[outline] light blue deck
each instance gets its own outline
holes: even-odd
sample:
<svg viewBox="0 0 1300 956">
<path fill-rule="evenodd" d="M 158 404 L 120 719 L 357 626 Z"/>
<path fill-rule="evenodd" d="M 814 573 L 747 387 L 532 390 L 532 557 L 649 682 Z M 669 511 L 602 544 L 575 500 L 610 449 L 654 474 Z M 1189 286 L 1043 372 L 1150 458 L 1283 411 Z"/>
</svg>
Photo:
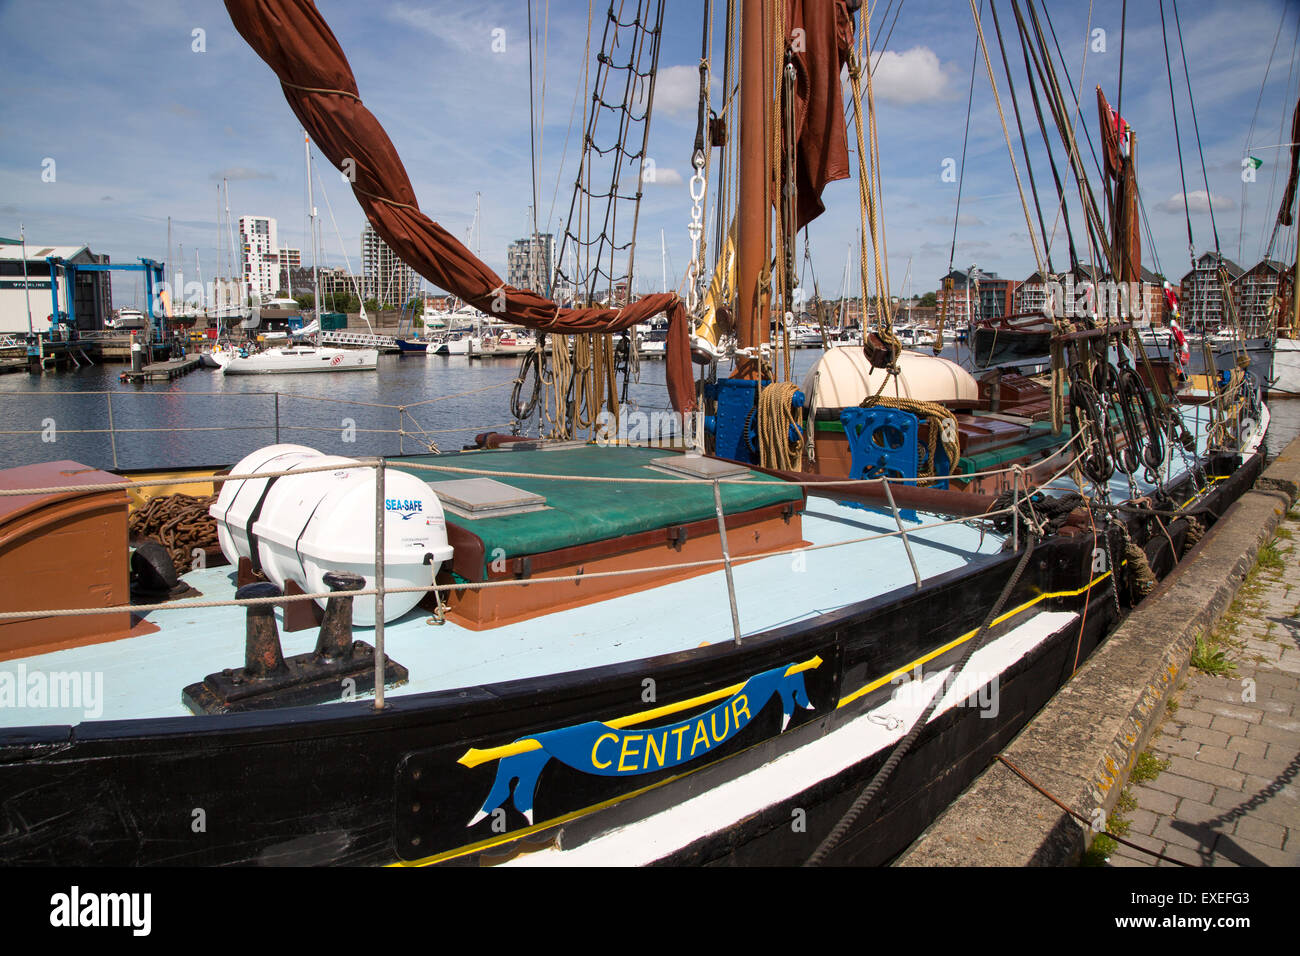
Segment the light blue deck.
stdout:
<svg viewBox="0 0 1300 956">
<path fill-rule="evenodd" d="M 481 685 L 639 659 L 733 639 L 724 572 L 720 569 L 694 578 L 485 631 L 472 631 L 449 622 L 441 626 L 428 624 L 428 613 L 418 608 L 385 628 L 386 652 L 410 671 L 411 683 L 388 691 L 389 696 Z M 147 618 L 163 630 L 154 634 L 0 663 L 0 671 L 16 672 L 21 662 L 29 672 L 86 672 L 103 675 L 102 719 L 116 719 L 188 715 L 180 700 L 181 688 L 213 672 L 243 664 L 245 611 L 239 606 L 152 612 Z M 734 572 L 742 633 L 749 634 L 802 620 L 911 584 L 914 579 L 902 542 L 894 537 L 802 553 L 799 557 L 773 557 L 737 565 Z M 982 533 L 972 525 L 954 524 L 907 534 L 925 578 L 989 559 L 1001 550 L 1003 536 Z M 802 527 L 804 539 L 814 545 L 896 531 L 892 515 L 810 496 Z M 0 727 L 81 722 L 81 710 L 0 707 Z M 231 567 L 195 571 L 184 577 L 210 601 L 234 597 Z M 281 635 L 285 656 L 312 651 L 318 633 L 312 629 Z M 356 628 L 356 638 L 371 641 L 372 629 Z"/>
</svg>

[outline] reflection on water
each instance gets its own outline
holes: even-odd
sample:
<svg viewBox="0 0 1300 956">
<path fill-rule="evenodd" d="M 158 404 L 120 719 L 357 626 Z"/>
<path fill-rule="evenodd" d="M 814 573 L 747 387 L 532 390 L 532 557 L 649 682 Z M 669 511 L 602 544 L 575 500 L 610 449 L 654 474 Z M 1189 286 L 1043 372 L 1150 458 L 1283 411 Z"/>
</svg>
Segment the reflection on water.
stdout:
<svg viewBox="0 0 1300 956">
<path fill-rule="evenodd" d="M 1265 445 L 1267 459 L 1271 461 L 1293 440 L 1300 435 L 1300 398 L 1288 398 L 1284 399 L 1269 399 L 1268 404 L 1271 419 Z"/>
<path fill-rule="evenodd" d="M 173 382 L 138 386 L 119 383 L 120 364 L 38 375 L 19 373 L 0 376 L 0 467 L 67 459 L 98 467 L 128 469 L 231 464 L 254 449 L 278 441 L 300 443 L 328 453 L 352 456 L 423 452 L 432 441 L 444 452 L 472 444 L 476 432 L 510 429 L 509 396 L 518 371 L 518 360 L 499 359 L 471 362 L 464 357 L 382 355 L 377 372 L 226 378 L 215 370 L 202 369 Z M 642 361 L 638 382 L 629 386 L 632 406 L 651 411 L 668 407 L 663 361 Z M 1300 432 L 1300 399 L 1272 403 L 1273 425 L 1267 442 L 1271 458 Z M 818 349 L 796 351 L 792 376 L 799 382 L 821 354 Z M 949 344 L 942 355 L 968 366 L 969 349 Z M 536 434 L 536 417 L 525 432 Z M 115 435 L 106 434 L 111 420 Z"/>
</svg>

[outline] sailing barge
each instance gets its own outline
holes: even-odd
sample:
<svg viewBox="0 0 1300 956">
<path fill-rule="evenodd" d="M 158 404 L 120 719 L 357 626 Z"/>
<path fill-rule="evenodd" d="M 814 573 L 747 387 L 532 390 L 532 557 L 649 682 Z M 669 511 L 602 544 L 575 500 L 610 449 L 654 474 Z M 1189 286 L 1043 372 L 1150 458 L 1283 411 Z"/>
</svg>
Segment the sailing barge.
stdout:
<svg viewBox="0 0 1300 956">
<path fill-rule="evenodd" d="M 583 441 L 529 442 L 487 433 L 465 454 L 355 461 L 277 445 L 208 480 L 225 559 L 172 578 L 166 562 L 143 546 L 127 561 L 128 494 L 140 484 L 65 461 L 0 474 L 0 861 L 12 864 L 624 864 L 885 863 L 904 848 L 1072 674 L 1123 613 L 1256 478 L 1268 411 L 1251 400 L 1186 408 L 1133 396 L 1127 354 L 1104 328 L 1079 333 L 1093 365 L 1071 378 L 1070 430 L 1053 423 L 1063 393 L 1010 374 L 977 381 L 937 359 L 905 358 L 870 336 L 864 349 L 831 349 L 804 389 L 764 379 L 762 295 L 737 294 L 735 375 L 694 387 L 686 305 L 676 295 L 651 295 L 621 309 L 559 309 L 535 293 L 510 288 L 421 213 L 388 137 L 363 107 L 340 47 L 305 0 L 227 1 L 236 26 L 281 78 L 292 107 L 333 162 L 358 155 L 356 195 L 382 237 L 437 285 L 550 336 L 619 333 L 663 311 L 669 315 L 668 383 L 684 416 L 708 402 L 711 454 Z M 764 170 L 741 169 L 737 283 L 757 291 L 769 227 Z M 746 29 L 740 150 L 763 140 L 763 29 Z M 802 25 L 837 91 L 849 5 L 811 6 Z M 801 407 L 797 420 L 819 450 L 772 458 L 757 451 Z M 770 23 L 765 3 L 744 0 L 746 24 Z M 1078 497 L 1080 468 L 1095 506 Z"/>
</svg>

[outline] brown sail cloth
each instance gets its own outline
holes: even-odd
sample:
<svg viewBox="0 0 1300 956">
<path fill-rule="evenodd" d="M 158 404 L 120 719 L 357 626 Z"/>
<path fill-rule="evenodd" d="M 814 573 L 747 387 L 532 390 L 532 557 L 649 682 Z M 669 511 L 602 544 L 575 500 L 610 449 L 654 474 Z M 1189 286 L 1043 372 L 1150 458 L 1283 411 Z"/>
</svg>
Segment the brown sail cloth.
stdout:
<svg viewBox="0 0 1300 956">
<path fill-rule="evenodd" d="M 1105 173 L 1115 181 L 1114 208 L 1112 213 L 1114 254 L 1118 267 L 1113 278 L 1122 282 L 1141 282 L 1141 250 L 1139 230 L 1137 187 L 1132 157 L 1123 154 L 1121 145 L 1127 124 L 1110 106 L 1099 85 L 1096 90 L 1100 121 Z"/>
<path fill-rule="evenodd" d="M 845 117 L 842 109 L 841 75 L 843 67 L 849 61 L 854 43 L 854 13 L 859 3 L 846 0 L 789 0 L 787 21 L 790 25 L 789 46 L 796 76 L 794 120 L 796 145 L 797 229 L 801 229 L 826 210 L 821 195 L 826 183 L 850 177 Z"/>
<path fill-rule="evenodd" d="M 1293 115 L 1291 142 L 1290 170 L 1284 195 L 1281 204 L 1277 221 L 1283 226 L 1290 226 L 1293 222 L 1292 207 L 1296 196 L 1297 182 L 1300 177 L 1300 100 L 1298 100 Z"/>
<path fill-rule="evenodd" d="M 420 211 L 409 177 L 386 131 L 361 101 L 353 74 L 335 36 L 310 0 L 224 0 L 235 28 L 280 79 L 288 104 L 319 148 L 337 169 L 355 169 L 354 192 L 371 225 L 400 258 L 427 279 L 492 316 L 545 332 L 564 334 L 620 332 L 665 311 L 669 319 L 666 378 L 672 406 L 680 411 L 692 411 L 695 401 L 689 347 L 689 319 L 682 301 L 672 293 L 650 294 L 619 310 L 603 308 L 563 309 L 537 293 L 511 287 L 438 224 Z"/>
</svg>

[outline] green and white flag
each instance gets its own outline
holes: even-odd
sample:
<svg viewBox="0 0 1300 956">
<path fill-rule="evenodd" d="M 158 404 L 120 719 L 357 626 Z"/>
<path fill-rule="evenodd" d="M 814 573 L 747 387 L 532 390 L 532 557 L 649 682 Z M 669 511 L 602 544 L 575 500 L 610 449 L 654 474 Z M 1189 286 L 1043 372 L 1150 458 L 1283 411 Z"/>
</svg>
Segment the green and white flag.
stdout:
<svg viewBox="0 0 1300 956">
<path fill-rule="evenodd" d="M 1252 156 L 1247 157 L 1247 161 L 1253 169 L 1258 170 L 1262 165 L 1262 160 Z"/>
</svg>

